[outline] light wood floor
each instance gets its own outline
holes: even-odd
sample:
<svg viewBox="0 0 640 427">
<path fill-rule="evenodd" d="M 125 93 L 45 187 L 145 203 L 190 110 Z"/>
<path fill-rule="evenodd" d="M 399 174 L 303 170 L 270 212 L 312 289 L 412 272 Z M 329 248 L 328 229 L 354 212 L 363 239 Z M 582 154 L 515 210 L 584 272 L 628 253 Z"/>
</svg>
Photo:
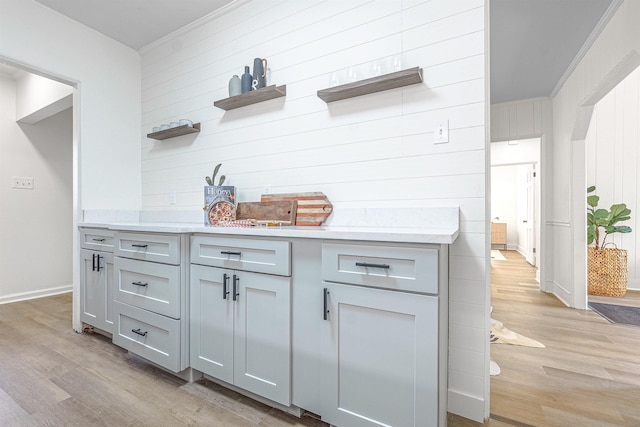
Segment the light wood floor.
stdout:
<svg viewBox="0 0 640 427">
<path fill-rule="evenodd" d="M 516 251 L 501 251 L 508 261 L 492 261 L 492 292 L 493 318 L 502 322 L 508 329 L 539 341 L 547 348 L 532 348 L 502 344 L 491 344 L 491 357 L 502 369 L 501 375 L 491 377 L 491 420 L 521 426 L 640 426 L 640 327 L 611 324 L 594 312 L 567 308 L 553 296 L 539 291 L 539 284 L 534 280 L 535 270 Z M 589 297 L 593 301 L 636 305 L 640 300 L 640 292 L 628 292 L 626 298 Z"/>
<path fill-rule="evenodd" d="M 29 301 L 0 305 L 0 426 L 76 426 L 80 427 L 99 426 L 115 427 L 120 426 L 200 426 L 327 427 L 325 423 L 306 417 L 299 419 L 264 405 L 206 381 L 189 384 L 150 365 L 114 345 L 106 338 L 97 334 L 77 334 L 71 330 L 71 293 Z"/>
</svg>

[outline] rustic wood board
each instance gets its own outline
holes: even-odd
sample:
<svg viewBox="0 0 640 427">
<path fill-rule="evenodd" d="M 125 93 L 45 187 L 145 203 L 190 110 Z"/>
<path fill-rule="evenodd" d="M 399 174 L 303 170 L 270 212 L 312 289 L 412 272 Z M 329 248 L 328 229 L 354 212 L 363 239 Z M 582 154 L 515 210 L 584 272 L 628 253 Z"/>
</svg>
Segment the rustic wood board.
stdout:
<svg viewBox="0 0 640 427">
<path fill-rule="evenodd" d="M 312 226 L 317 226 L 322 225 L 331 213 L 333 207 L 326 195 L 321 192 L 304 192 L 300 193 L 262 194 L 261 199 L 262 202 L 282 201 L 286 200 L 290 201 L 294 200 L 297 201 L 296 221 L 295 225 Z"/>
<path fill-rule="evenodd" d="M 296 210 L 297 202 L 294 200 L 283 200 L 281 201 L 247 202 L 240 202 L 237 204 L 236 217 L 237 220 L 246 220 L 250 219 L 260 221 L 268 221 L 277 222 L 285 224 L 295 225 L 296 215 Z"/>
</svg>

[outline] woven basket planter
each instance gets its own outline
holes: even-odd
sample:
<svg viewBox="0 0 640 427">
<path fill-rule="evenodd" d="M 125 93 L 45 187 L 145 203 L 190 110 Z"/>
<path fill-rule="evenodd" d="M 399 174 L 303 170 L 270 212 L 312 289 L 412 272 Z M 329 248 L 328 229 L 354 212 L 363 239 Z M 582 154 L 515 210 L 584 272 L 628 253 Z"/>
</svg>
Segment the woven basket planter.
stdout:
<svg viewBox="0 0 640 427">
<path fill-rule="evenodd" d="M 592 295 L 613 296 L 624 296 L 627 289 L 628 278 L 627 257 L 627 251 L 622 249 L 610 248 L 597 249 L 594 247 L 588 247 L 588 293 Z"/>
</svg>

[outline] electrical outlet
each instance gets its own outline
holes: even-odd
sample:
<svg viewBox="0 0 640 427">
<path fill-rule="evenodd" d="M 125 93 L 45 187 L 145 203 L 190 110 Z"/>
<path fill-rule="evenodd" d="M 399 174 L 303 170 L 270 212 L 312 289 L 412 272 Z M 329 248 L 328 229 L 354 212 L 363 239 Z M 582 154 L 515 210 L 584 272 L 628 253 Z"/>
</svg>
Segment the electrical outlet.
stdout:
<svg viewBox="0 0 640 427">
<path fill-rule="evenodd" d="M 270 184 L 268 184 L 263 186 L 263 190 L 262 194 L 271 194 L 272 192 L 272 188 Z"/>
<path fill-rule="evenodd" d="M 14 176 L 13 178 L 12 176 L 12 188 L 17 189 L 34 189 L 34 178 L 30 177 L 18 177 Z"/>
<path fill-rule="evenodd" d="M 176 192 L 174 191 L 170 193 L 169 197 L 169 201 L 170 205 L 176 205 Z"/>
<path fill-rule="evenodd" d="M 434 131 L 434 144 L 449 143 L 449 125 L 448 120 L 445 120 L 437 123 L 436 127 Z"/>
</svg>

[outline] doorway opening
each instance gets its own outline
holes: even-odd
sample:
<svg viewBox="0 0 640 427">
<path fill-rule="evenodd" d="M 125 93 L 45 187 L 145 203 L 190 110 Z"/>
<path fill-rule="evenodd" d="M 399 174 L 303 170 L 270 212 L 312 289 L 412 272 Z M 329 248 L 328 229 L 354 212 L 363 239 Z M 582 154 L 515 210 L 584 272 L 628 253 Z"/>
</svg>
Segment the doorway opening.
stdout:
<svg viewBox="0 0 640 427">
<path fill-rule="evenodd" d="M 0 143 L 0 177 L 3 184 L 0 188 L 0 230 L 4 244 L 0 246 L 0 303 L 8 303 L 73 291 L 76 235 L 76 133 L 74 125 L 74 105 L 75 88 L 70 83 L 51 79 L 43 74 L 0 58 L 0 95 L 6 114 L 1 115 L 0 126 L 3 136 Z M 33 259 L 37 259 L 38 268 L 33 268 Z"/>
<path fill-rule="evenodd" d="M 515 250 L 525 257 L 528 263 L 536 268 L 536 279 L 540 282 L 540 267 L 542 230 L 540 225 L 540 221 L 543 198 L 540 184 L 540 162 L 541 138 L 532 138 L 522 140 L 495 142 L 491 142 L 491 215 L 492 229 L 497 231 L 504 230 L 505 240 L 498 240 L 499 234 L 492 233 L 492 248 L 502 248 L 506 250 Z"/>
</svg>

